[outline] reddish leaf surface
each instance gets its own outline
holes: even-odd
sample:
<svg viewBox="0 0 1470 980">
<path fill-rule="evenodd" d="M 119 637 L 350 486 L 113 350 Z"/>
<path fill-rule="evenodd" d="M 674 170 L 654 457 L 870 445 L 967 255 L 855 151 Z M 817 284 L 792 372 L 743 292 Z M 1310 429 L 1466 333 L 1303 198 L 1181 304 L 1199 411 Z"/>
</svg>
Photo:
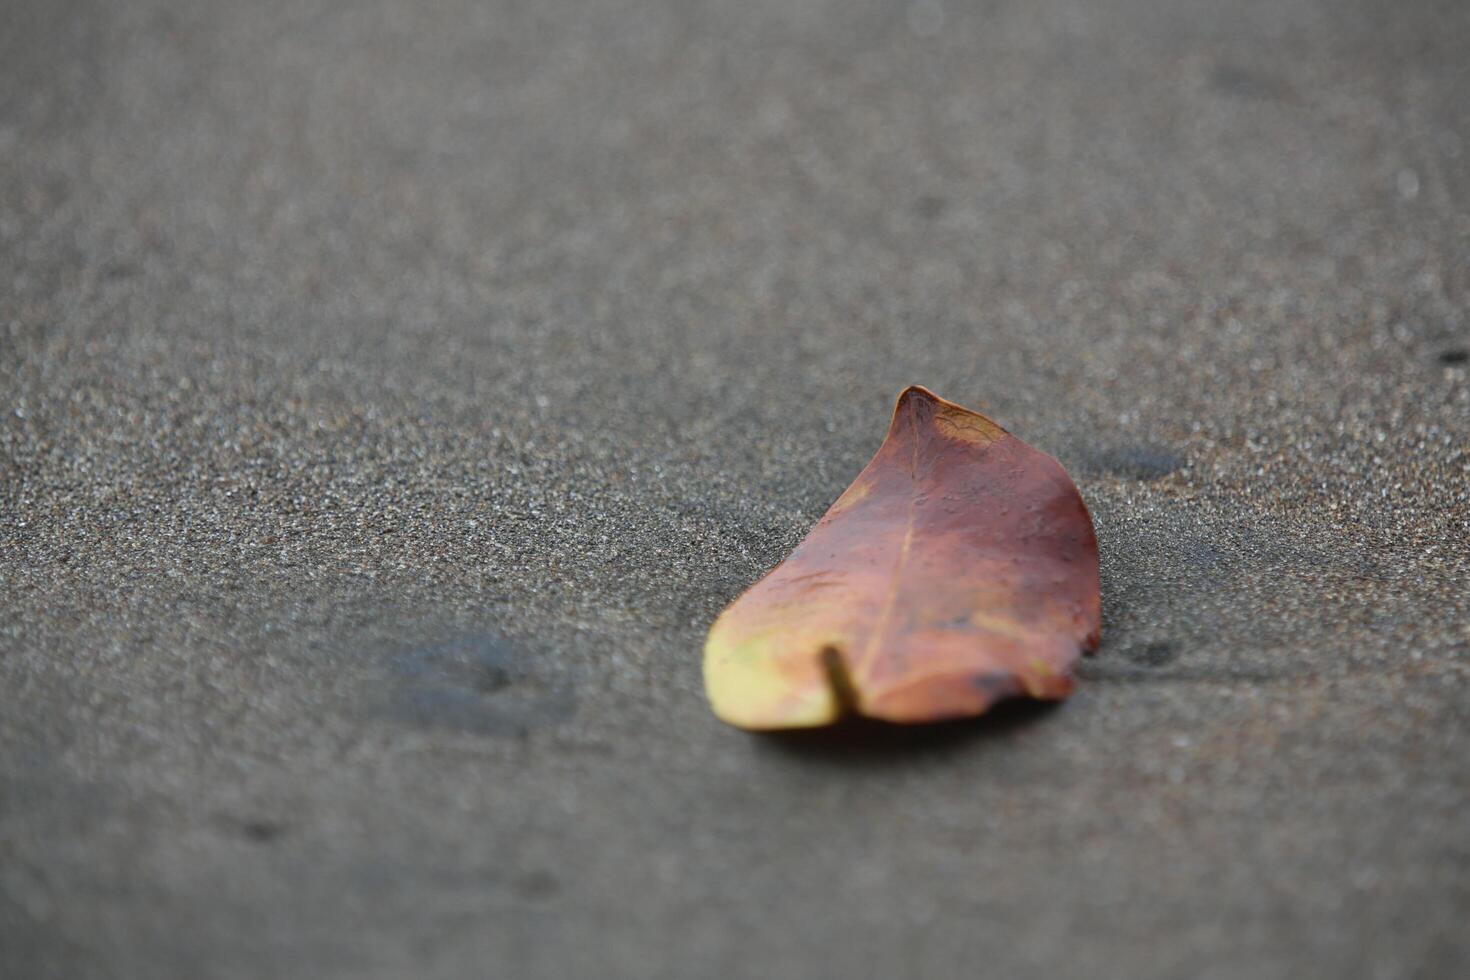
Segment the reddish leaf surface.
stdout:
<svg viewBox="0 0 1470 980">
<path fill-rule="evenodd" d="M 900 395 L 887 437 L 877 454 L 789 557 L 724 611 L 709 631 L 704 662 L 706 690 L 718 717 L 750 730 L 820 726 L 849 713 L 896 722 L 926 722 L 980 714 L 998 700 L 1016 695 L 1058 700 L 1071 692 L 1073 664 L 1100 641 L 1100 589 L 1097 544 L 1089 514 L 1074 484 L 1056 460 L 1017 439 L 990 420 L 915 385 Z"/>
</svg>

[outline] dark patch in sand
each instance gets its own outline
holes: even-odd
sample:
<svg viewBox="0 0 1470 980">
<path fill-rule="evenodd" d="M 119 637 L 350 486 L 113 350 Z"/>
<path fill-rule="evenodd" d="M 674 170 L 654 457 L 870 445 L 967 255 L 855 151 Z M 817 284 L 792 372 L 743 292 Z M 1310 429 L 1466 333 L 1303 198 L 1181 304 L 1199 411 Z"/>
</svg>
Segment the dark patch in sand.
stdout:
<svg viewBox="0 0 1470 980">
<path fill-rule="evenodd" d="M 575 704 L 569 687 L 537 672 L 533 659 L 509 645 L 504 639 L 484 632 L 458 636 L 452 640 L 399 652 L 390 663 L 398 684 L 391 700 L 390 714 L 399 721 L 425 728 L 443 729 L 478 735 L 519 735 L 567 717 Z"/>
</svg>

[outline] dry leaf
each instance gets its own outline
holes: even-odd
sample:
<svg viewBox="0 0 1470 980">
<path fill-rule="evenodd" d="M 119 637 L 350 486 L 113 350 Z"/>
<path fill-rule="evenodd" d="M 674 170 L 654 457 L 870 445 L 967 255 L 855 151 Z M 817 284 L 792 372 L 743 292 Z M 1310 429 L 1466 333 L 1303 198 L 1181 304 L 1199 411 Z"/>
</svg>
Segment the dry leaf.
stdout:
<svg viewBox="0 0 1470 980">
<path fill-rule="evenodd" d="M 1057 700 L 1071 693 L 1073 663 L 1100 642 L 1100 584 L 1096 538 L 1087 508 L 1061 465 L 982 416 L 915 386 L 900 395 L 889 431 L 880 451 L 789 557 L 724 611 L 709 631 L 704 662 L 706 689 L 716 715 L 733 725 L 756 730 L 826 725 L 849 713 L 895 722 L 926 722 L 975 715 L 1010 695 Z"/>
</svg>

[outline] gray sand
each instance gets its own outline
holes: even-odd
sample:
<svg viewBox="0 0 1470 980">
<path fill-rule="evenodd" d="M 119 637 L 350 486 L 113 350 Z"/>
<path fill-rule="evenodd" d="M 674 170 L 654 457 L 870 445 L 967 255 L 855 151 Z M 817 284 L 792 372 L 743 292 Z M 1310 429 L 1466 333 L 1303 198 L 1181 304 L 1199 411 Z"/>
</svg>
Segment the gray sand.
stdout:
<svg viewBox="0 0 1470 980">
<path fill-rule="evenodd" d="M 521 2 L 5 0 L 0 50 L 0 978 L 248 978 L 1465 977 L 1470 955 L 1470 3 L 1343 0 Z M 1068 465 L 1095 513 L 1104 560 L 1105 642 L 1069 703 L 933 729 L 759 738 L 721 726 L 703 704 L 698 651 L 712 616 L 792 547 L 877 448 L 896 392 L 912 382 L 982 410 Z"/>
</svg>

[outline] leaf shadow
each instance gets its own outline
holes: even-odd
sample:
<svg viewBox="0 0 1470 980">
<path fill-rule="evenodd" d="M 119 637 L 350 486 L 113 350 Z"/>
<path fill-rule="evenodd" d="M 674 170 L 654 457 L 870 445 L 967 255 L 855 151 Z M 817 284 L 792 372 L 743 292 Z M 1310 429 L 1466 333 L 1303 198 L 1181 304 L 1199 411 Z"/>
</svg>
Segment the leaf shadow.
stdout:
<svg viewBox="0 0 1470 980">
<path fill-rule="evenodd" d="M 897 724 L 850 716 L 837 724 L 821 728 L 764 732 L 754 735 L 758 750 L 809 763 L 852 770 L 876 770 L 928 758 L 950 755 L 983 744 L 998 744 L 1010 739 L 1054 713 L 1061 703 L 1020 698 L 1002 702 L 977 718 L 918 725 Z"/>
</svg>

